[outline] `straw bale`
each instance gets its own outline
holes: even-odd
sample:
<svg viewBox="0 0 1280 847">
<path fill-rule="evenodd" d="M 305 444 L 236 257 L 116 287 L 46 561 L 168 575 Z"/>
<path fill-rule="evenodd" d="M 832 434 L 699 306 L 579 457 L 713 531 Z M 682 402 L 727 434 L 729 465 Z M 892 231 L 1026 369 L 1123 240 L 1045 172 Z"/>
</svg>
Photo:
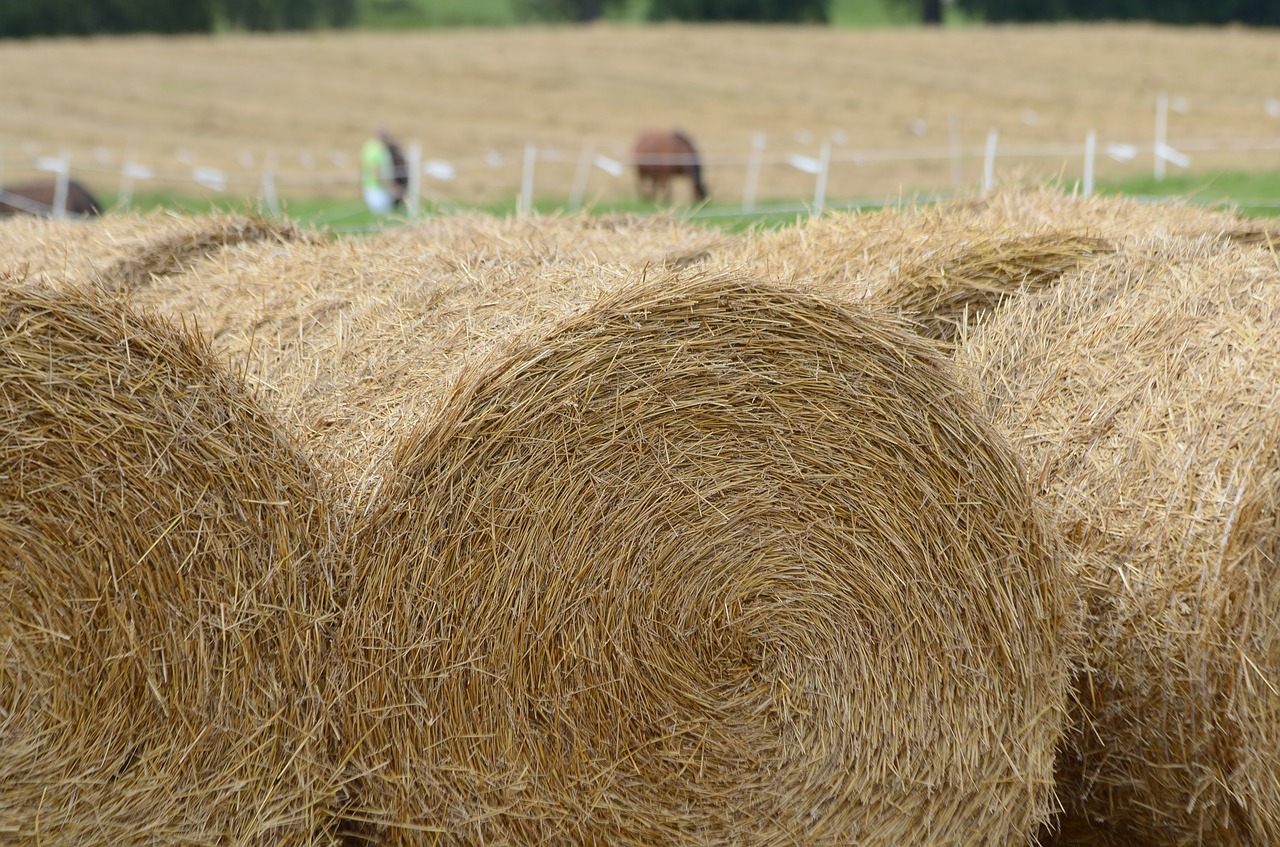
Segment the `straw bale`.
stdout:
<svg viewBox="0 0 1280 847">
<path fill-rule="evenodd" d="M 646 215 L 632 214 L 590 215 L 586 214 L 529 216 L 513 219 L 504 219 L 476 214 L 457 215 L 433 219 L 388 233 L 387 242 L 433 244 L 444 250 L 484 249 L 516 261 L 557 262 L 565 258 L 641 266 L 683 267 L 709 259 L 714 252 L 730 247 L 737 239 L 733 236 L 697 225 L 670 213 Z"/>
<path fill-rule="evenodd" d="M 476 215 L 438 218 L 366 239 L 248 243 L 210 256 L 183 275 L 160 279 L 134 293 L 135 302 L 196 322 L 211 338 L 214 349 L 247 377 L 295 428 L 340 489 L 355 493 L 375 486 L 392 437 L 430 411 L 465 360 L 478 357 L 518 336 L 524 326 L 549 316 L 561 317 L 584 308 L 606 290 L 626 282 L 646 266 L 678 265 L 667 257 L 702 252 L 722 237 L 672 218 L 634 216 L 501 219 Z"/>
<path fill-rule="evenodd" d="M 335 604 L 327 550 L 331 514 L 312 468 L 200 341 L 93 288 L 73 291 L 0 280 L 0 839 L 6 843 L 57 845 L 295 845 L 314 843 L 335 790 L 321 699 L 321 640 Z"/>
<path fill-rule="evenodd" d="M 997 207 L 983 208 L 969 199 L 926 208 L 890 209 L 866 213 L 833 213 L 784 230 L 754 233 L 721 248 L 717 258 L 750 274 L 784 279 L 845 299 L 866 299 L 916 320 L 921 333 L 950 344 L 959 330 L 984 318 L 1009 296 L 1049 285 L 1068 272 L 1115 248 L 1112 239 L 1095 234 L 1071 214 L 1032 216 Z M 1017 195 L 1028 206 L 1063 202 L 1058 195 L 1037 200 Z"/>
<path fill-rule="evenodd" d="M 998 229 L 1014 223 L 1028 228 L 1075 226 L 1110 241 L 1125 242 L 1159 236 L 1209 237 L 1230 240 L 1252 240 L 1265 233 L 1278 234 L 1276 223 L 1247 218 L 1236 211 L 1192 204 L 1183 198 L 1148 199 L 1103 195 L 1083 196 L 1051 186 L 1037 187 L 1014 186 L 951 201 L 941 206 L 952 216 L 966 216 Z"/>
<path fill-rule="evenodd" d="M 250 214 L 219 213 L 194 217 L 163 212 L 112 215 L 85 221 L 18 216 L 0 221 L 0 274 L 54 284 L 68 281 L 74 286 L 87 279 L 98 278 L 126 288 L 145 284 L 151 276 L 178 273 L 202 256 L 215 252 L 223 246 L 263 239 L 278 243 L 313 237 L 287 222 L 270 221 Z"/>
<path fill-rule="evenodd" d="M 148 232 L 145 240 L 102 270 L 101 278 L 123 288 L 135 288 L 146 284 L 156 277 L 179 274 L 189 269 L 197 261 L 227 246 L 250 242 L 266 242 L 273 248 L 290 241 L 318 239 L 318 235 L 304 232 L 288 221 L 271 220 L 254 215 L 221 213 L 195 217 L 183 217 L 153 233 Z"/>
<path fill-rule="evenodd" d="M 1073 735 L 1062 756 L 1058 778 L 1067 813 L 1050 844 L 1255 845 L 1280 843 L 1280 429 L 1280 272 L 1275 252 L 1212 232 L 1201 238 L 1165 235 L 1136 239 L 1113 257 L 1097 261 L 1051 290 L 1010 303 L 959 351 L 992 401 L 993 412 L 1027 464 L 1071 549 L 1087 606 L 1085 660 L 1077 685 Z"/>
<path fill-rule="evenodd" d="M 335 641 L 352 777 L 348 815 L 374 844 L 718 844 L 1003 845 L 1025 843 L 1052 807 L 1052 758 L 1064 726 L 1072 608 L 1070 591 L 1012 454 L 960 389 L 950 365 L 924 341 L 884 315 L 727 274 L 670 272 L 616 290 L 569 318 L 526 327 L 521 341 L 464 370 L 435 414 L 403 435 L 384 486 L 351 531 L 351 601 Z"/>
<path fill-rule="evenodd" d="M 911 318 L 921 333 L 949 345 L 998 310 L 1008 298 L 1055 284 L 1064 274 L 1113 249 L 1108 241 L 1071 232 L 1053 231 L 1020 236 L 999 235 L 991 236 L 973 232 L 956 233 L 953 239 L 938 238 L 938 246 L 921 255 L 901 258 L 897 267 L 871 292 L 870 300 Z"/>
<path fill-rule="evenodd" d="M 737 265 L 742 272 L 760 277 L 785 279 L 864 297 L 909 266 L 922 266 L 932 255 L 942 259 L 963 256 L 965 244 L 975 253 L 1009 252 L 1003 277 L 1016 283 L 1022 276 L 1017 258 L 1021 252 L 1031 263 L 1028 271 L 1053 270 L 1035 262 L 1046 248 L 1067 260 L 1074 245 L 1083 260 L 1135 239 L 1154 235 L 1211 236 L 1243 241 L 1278 240 L 1276 226 L 1180 202 L 1154 203 L 1125 198 L 1074 195 L 1051 188 L 1014 188 L 960 198 L 927 207 L 888 208 L 872 212 L 831 212 L 776 231 L 760 231 L 726 243 L 715 253 L 720 260 Z M 1053 248 L 1058 237 L 1063 247 Z"/>
</svg>

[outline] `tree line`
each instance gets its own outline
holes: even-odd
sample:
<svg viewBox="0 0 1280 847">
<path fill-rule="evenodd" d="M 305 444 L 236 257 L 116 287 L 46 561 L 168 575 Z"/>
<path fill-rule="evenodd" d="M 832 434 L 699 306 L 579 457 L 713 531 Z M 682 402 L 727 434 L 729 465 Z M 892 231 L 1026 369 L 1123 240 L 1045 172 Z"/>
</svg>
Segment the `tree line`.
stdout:
<svg viewBox="0 0 1280 847">
<path fill-rule="evenodd" d="M 358 26 L 362 0 L 0 0 L 0 38 L 149 32 L 162 34 L 204 33 L 222 30 L 269 31 Z M 1213 24 L 1280 25 L 1280 3 L 1270 0 L 949 0 L 971 19 L 998 22 L 1141 20 L 1172 24 Z M 654 20 L 733 21 L 780 23 L 827 23 L 833 0 L 647 0 L 648 17 Z M 522 20 L 550 22 L 593 19 L 627 10 L 636 0 L 512 0 L 514 10 Z M 890 3 L 914 8 L 923 24 L 940 24 L 943 19 L 944 0 L 884 0 Z"/>
<path fill-rule="evenodd" d="M 947 2 L 965 12 L 968 18 L 996 23 L 1006 22 L 1101 21 L 1139 20 L 1172 24 L 1239 24 L 1263 26 L 1280 25 L 1280 3 L 1275 0 L 883 0 L 889 4 L 912 9 L 918 20 L 927 25 L 942 24 Z M 732 21 L 785 23 L 827 23 L 833 0 L 648 0 L 648 17 L 653 20 Z M 591 20 L 627 9 L 634 0 L 515 0 L 529 19 L 546 21 Z"/>
<path fill-rule="evenodd" d="M 0 37 L 145 33 L 171 34 L 212 32 L 218 29 L 236 29 L 256 31 L 289 30 L 353 26 L 358 20 L 358 0 L 0 0 Z"/>
<path fill-rule="evenodd" d="M 1220 25 L 1234 23 L 1259 26 L 1280 26 L 1280 4 L 1272 0 L 953 0 L 979 19 L 994 22 L 1019 22 L 1140 20 L 1179 25 L 1205 24 Z"/>
</svg>

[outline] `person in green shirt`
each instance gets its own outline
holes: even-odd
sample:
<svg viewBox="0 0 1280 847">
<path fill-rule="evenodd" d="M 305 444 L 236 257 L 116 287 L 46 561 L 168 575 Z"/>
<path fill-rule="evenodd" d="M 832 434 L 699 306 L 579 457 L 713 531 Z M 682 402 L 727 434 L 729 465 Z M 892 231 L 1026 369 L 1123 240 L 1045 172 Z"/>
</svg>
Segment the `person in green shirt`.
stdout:
<svg viewBox="0 0 1280 847">
<path fill-rule="evenodd" d="M 362 177 L 361 182 L 364 199 L 368 207 L 374 214 L 385 215 L 402 205 L 407 178 L 403 172 L 403 158 L 397 163 L 398 146 L 387 130 L 381 128 L 375 136 L 370 138 L 364 143 L 361 154 Z"/>
</svg>

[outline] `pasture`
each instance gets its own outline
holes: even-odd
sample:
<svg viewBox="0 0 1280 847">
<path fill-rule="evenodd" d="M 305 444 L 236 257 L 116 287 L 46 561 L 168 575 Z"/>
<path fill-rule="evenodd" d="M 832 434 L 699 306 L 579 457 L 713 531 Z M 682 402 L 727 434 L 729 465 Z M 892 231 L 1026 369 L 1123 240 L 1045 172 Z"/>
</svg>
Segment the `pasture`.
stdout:
<svg viewBox="0 0 1280 847">
<path fill-rule="evenodd" d="M 814 196 L 814 176 L 788 164 L 789 157 L 816 158 L 830 142 L 829 199 L 889 199 L 971 188 L 983 180 L 982 150 L 992 129 L 999 131 L 998 180 L 1080 180 L 1085 137 L 1098 133 L 1097 179 L 1114 182 L 1150 176 L 1157 97 L 1169 95 L 1168 138 L 1191 159 L 1186 170 L 1170 165 L 1169 176 L 1206 182 L 1221 173 L 1280 168 L 1280 150 L 1206 150 L 1195 141 L 1227 139 L 1257 147 L 1280 135 L 1275 90 L 1266 88 L 1278 54 L 1273 34 L 1241 29 L 1180 29 L 1135 25 L 863 30 L 786 27 L 603 24 L 584 27 L 242 35 L 190 38 L 139 37 L 36 41 L 1 45 L 0 182 L 28 176 L 40 156 L 69 155 L 73 172 L 109 198 L 120 190 L 126 162 L 144 163 L 155 175 L 128 186 L 131 191 L 202 195 L 220 200 L 261 197 L 267 169 L 281 198 L 346 198 L 357 204 L 356 154 L 365 135 L 384 125 L 438 166 L 423 177 L 423 198 L 434 207 L 500 205 L 518 194 L 527 145 L 537 145 L 536 197 L 561 202 L 580 185 L 584 204 L 609 205 L 635 196 L 633 176 L 579 168 L 585 154 L 623 162 L 638 130 L 682 126 L 702 150 L 712 202 L 742 202 L 754 140 L 765 144 L 757 189 L 759 200 L 804 200 Z M 224 174 L 222 190 L 199 186 L 192 176 L 202 167 Z M 1027 158 L 1016 151 L 1062 144 L 1061 153 Z"/>
</svg>

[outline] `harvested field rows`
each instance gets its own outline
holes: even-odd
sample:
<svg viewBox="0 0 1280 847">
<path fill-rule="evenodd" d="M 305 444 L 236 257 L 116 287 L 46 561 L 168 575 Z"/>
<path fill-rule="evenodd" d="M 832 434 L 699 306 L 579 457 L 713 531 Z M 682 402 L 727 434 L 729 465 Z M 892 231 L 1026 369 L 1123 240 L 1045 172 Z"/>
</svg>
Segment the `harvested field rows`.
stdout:
<svg viewBox="0 0 1280 847">
<path fill-rule="evenodd" d="M 264 167 L 273 160 L 281 193 L 357 197 L 355 160 L 361 141 L 379 125 L 422 145 L 422 157 L 454 163 L 456 180 L 425 179 L 429 199 L 477 202 L 512 198 L 519 190 L 524 146 L 531 142 L 563 162 L 540 164 L 536 188 L 548 198 L 569 196 L 584 146 L 621 161 L 638 130 L 680 124 L 700 142 L 713 195 L 729 201 L 743 196 L 753 135 L 763 132 L 773 164 L 761 171 L 760 198 L 812 198 L 815 178 L 783 163 L 790 153 L 816 157 L 823 140 L 835 139 L 829 197 L 896 197 L 902 192 L 952 190 L 956 176 L 949 152 L 957 139 L 969 154 L 958 177 L 966 188 L 982 180 L 981 153 L 990 129 L 1000 130 L 1002 148 L 1063 143 L 1080 150 L 1089 131 L 1098 132 L 1100 177 L 1151 173 L 1150 152 L 1124 164 L 1104 155 L 1109 143 L 1151 145 L 1156 101 L 1163 92 L 1174 98 L 1169 139 L 1275 139 L 1280 123 L 1266 108 L 1280 93 L 1267 87 L 1278 57 L 1273 34 L 1234 28 L 1190 29 L 1130 26 L 989 27 L 924 31 L 856 31 L 793 27 L 603 25 L 581 28 L 165 38 L 97 38 L 6 43 L 0 51 L 3 174 L 12 183 L 37 155 L 70 154 L 77 170 L 102 191 L 115 190 L 126 155 L 182 179 L 188 191 L 195 166 L 224 169 L 239 194 L 258 196 Z M 1194 172 L 1278 167 L 1277 153 L 1193 153 Z M 586 200 L 631 196 L 632 180 L 594 170 L 586 187 Z M 1078 152 L 1033 161 L 1035 177 L 1081 178 Z M 852 163 L 855 150 L 941 156 L 933 162 Z M 1018 160 L 1002 161 L 1001 178 L 1019 174 Z"/>
</svg>

